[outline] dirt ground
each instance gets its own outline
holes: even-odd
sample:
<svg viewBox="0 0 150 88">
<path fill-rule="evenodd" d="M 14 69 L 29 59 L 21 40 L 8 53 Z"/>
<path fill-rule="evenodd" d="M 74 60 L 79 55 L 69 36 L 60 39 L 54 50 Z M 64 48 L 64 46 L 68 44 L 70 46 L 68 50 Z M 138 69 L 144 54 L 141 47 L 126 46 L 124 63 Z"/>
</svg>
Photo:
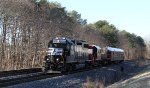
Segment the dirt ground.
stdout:
<svg viewBox="0 0 150 88">
<path fill-rule="evenodd" d="M 115 83 L 111 85 L 107 86 L 107 88 L 150 88 L 150 65 L 149 67 L 150 63 L 150 60 L 138 60 L 140 61 L 136 61 L 135 64 L 134 69 L 130 72 L 125 72 L 126 75 L 127 73 L 126 77 L 125 77 L 118 82 Z"/>
</svg>

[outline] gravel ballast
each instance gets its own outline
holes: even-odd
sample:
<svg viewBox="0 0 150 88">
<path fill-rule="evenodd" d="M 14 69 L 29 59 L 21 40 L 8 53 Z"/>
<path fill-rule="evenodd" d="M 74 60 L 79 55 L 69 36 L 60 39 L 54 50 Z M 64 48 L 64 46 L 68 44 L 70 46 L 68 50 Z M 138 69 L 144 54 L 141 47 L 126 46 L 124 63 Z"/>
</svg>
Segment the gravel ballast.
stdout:
<svg viewBox="0 0 150 88">
<path fill-rule="evenodd" d="M 131 62 L 126 63 L 128 62 L 121 64 L 117 65 L 113 65 L 106 67 L 101 67 L 98 69 L 91 70 L 89 71 L 81 72 L 73 74 L 65 75 L 57 77 L 49 78 L 35 81 L 31 82 L 24 83 L 20 84 L 7 87 L 8 88 L 81 88 L 86 81 L 87 77 L 90 77 L 91 79 L 98 80 L 103 80 L 105 84 L 105 86 L 107 86 L 115 82 L 119 81 L 123 78 L 124 78 L 127 72 L 129 72 L 133 71 L 134 67 L 134 64 Z M 122 65 L 123 69 L 124 67 L 124 72 L 120 71 Z"/>
</svg>

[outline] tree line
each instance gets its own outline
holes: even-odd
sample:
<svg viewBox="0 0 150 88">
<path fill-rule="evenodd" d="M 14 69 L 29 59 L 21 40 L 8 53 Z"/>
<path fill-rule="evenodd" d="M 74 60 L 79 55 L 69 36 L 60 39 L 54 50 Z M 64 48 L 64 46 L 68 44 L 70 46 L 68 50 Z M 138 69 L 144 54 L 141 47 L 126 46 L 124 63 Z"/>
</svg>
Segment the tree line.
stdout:
<svg viewBox="0 0 150 88">
<path fill-rule="evenodd" d="M 91 24 L 87 24 L 87 20 L 82 18 L 80 13 L 74 10 L 69 12 L 65 10 L 65 7 L 62 7 L 60 3 L 54 2 L 49 2 L 46 0 L 0 0 L 0 70 L 7 70 L 27 68 L 37 67 L 41 67 L 43 59 L 46 53 L 45 51 L 47 50 L 47 45 L 50 39 L 57 36 L 58 37 L 68 37 L 76 39 L 81 39 L 86 40 L 90 43 L 95 44 L 102 46 L 108 46 L 119 47 L 125 49 L 126 55 L 126 59 L 133 59 L 141 57 L 144 57 L 144 52 L 146 52 L 146 46 L 144 41 L 142 37 L 130 33 L 124 30 L 122 31 L 118 30 L 113 24 L 111 24 L 105 20 L 99 20 L 96 22 Z"/>
</svg>

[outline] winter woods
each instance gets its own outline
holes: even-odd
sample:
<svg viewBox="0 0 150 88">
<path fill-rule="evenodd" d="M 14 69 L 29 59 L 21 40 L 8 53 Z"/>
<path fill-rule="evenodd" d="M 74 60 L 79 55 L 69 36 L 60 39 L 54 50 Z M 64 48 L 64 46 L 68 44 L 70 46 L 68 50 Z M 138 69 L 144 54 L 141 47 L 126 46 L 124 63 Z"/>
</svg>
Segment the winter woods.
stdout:
<svg viewBox="0 0 150 88">
<path fill-rule="evenodd" d="M 90 24 L 86 24 L 86 19 L 82 19 L 80 14 L 79 13 L 75 11 L 67 12 L 64 7 L 62 7 L 59 3 L 49 2 L 46 0 L 0 0 L 0 70 L 8 70 L 25 68 L 40 67 L 42 66 L 42 62 L 44 57 L 46 53 L 48 41 L 52 38 L 61 36 L 66 37 L 71 37 L 71 38 L 87 40 L 87 42 L 96 44 L 102 46 L 109 46 L 120 47 L 124 49 L 125 49 L 126 59 L 135 59 L 140 57 L 144 57 L 144 55 L 146 51 L 146 46 L 144 41 L 141 37 L 134 34 L 131 34 L 125 31 L 119 31 L 114 25 L 110 24 L 106 21 L 97 21 L 96 23 Z"/>
</svg>

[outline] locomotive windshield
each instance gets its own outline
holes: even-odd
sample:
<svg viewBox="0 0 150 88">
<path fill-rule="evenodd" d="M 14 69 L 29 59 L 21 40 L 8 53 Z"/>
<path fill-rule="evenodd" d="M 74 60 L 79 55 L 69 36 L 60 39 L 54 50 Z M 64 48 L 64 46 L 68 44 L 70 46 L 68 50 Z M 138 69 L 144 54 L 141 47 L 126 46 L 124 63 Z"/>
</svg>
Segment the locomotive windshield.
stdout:
<svg viewBox="0 0 150 88">
<path fill-rule="evenodd" d="M 66 47 L 66 43 L 49 43 L 49 47 L 58 48 L 65 48 Z"/>
<path fill-rule="evenodd" d="M 62 39 L 54 39 L 50 41 L 48 47 L 59 48 L 65 48 L 63 49 L 67 48 L 68 49 L 70 45 L 66 40 Z"/>
</svg>

